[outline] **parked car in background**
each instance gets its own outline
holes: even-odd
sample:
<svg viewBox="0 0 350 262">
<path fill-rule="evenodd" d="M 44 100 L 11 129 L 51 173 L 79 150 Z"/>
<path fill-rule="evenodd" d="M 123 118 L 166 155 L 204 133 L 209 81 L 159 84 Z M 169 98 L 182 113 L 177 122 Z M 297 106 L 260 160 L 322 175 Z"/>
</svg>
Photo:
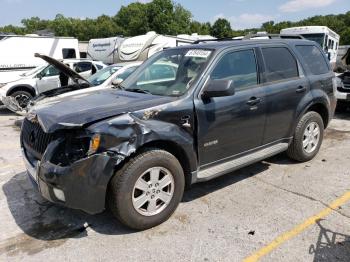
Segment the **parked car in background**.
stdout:
<svg viewBox="0 0 350 262">
<path fill-rule="evenodd" d="M 68 59 L 75 58 L 79 59 L 80 57 L 78 42 L 76 38 L 63 37 L 41 36 L 33 34 L 29 35 L 0 35 L 0 84 L 6 83 L 12 80 L 22 74 L 46 63 L 33 55 L 36 53 L 40 53 L 48 55 L 56 59 Z"/>
<path fill-rule="evenodd" d="M 338 109 L 343 110 L 347 109 L 350 105 L 350 70 L 349 72 L 350 66 L 350 49 L 348 49 L 341 59 L 342 64 L 342 68 L 344 68 L 344 72 L 340 73 L 336 73 L 337 77 L 337 90 L 336 95 L 338 102 Z"/>
<path fill-rule="evenodd" d="M 49 65 L 39 67 L 22 75 L 16 80 L 6 83 L 0 84 L 0 100 L 3 104 L 5 99 L 8 97 L 12 97 L 17 101 L 19 106 L 23 109 L 25 109 L 30 100 L 44 92 L 63 86 L 66 86 L 73 82 L 69 78 L 61 74 L 59 69 L 50 63 Z M 105 63 L 83 59 L 64 59 L 66 60 L 61 60 L 66 66 L 74 71 L 84 78 L 88 77 L 94 74 L 98 71 L 106 67 Z"/>
<path fill-rule="evenodd" d="M 114 64 L 116 65 L 109 66 L 101 70 L 95 74 L 87 78 L 86 82 L 90 84 L 90 86 L 85 86 L 81 89 L 77 89 L 77 86 L 61 88 L 56 89 L 45 92 L 34 98 L 24 110 L 19 109 L 15 106 L 11 106 L 11 110 L 17 113 L 22 115 L 26 115 L 28 111 L 32 107 L 41 105 L 52 102 L 55 103 L 61 100 L 71 96 L 82 94 L 86 95 L 92 92 L 98 91 L 107 88 L 111 88 L 116 87 L 120 84 L 133 72 L 143 63 L 141 62 L 129 62 L 131 63 Z"/>
<path fill-rule="evenodd" d="M 159 52 L 146 61 L 123 82 L 114 89 L 105 89 L 87 94 L 70 96 L 55 102 L 32 107 L 23 122 L 21 133 L 21 145 L 28 176 L 43 197 L 52 202 L 92 214 L 100 213 L 108 206 L 114 215 L 124 224 L 135 229 L 148 229 L 166 221 L 173 213 L 181 201 L 185 186 L 209 180 L 285 151 L 291 159 L 302 162 L 312 160 L 319 151 L 323 140 L 324 130 L 332 119 L 336 104 L 335 92 L 336 81 L 327 57 L 318 44 L 312 41 L 298 40 L 271 39 L 263 40 L 221 41 L 167 49 Z"/>
</svg>

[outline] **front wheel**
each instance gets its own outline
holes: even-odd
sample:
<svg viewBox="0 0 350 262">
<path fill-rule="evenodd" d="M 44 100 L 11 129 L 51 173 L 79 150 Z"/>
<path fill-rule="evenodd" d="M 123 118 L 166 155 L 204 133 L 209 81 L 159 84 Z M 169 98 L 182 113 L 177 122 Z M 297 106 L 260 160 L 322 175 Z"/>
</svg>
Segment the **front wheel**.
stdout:
<svg viewBox="0 0 350 262">
<path fill-rule="evenodd" d="M 31 100 L 33 99 L 32 95 L 29 92 L 21 90 L 19 91 L 17 91 L 11 94 L 11 98 L 12 97 L 17 101 L 18 105 L 22 110 L 26 108 Z"/>
<path fill-rule="evenodd" d="M 324 130 L 324 124 L 322 119 L 320 115 L 316 112 L 311 111 L 305 114 L 300 120 L 296 128 L 294 136 L 292 142 L 289 147 L 287 153 L 289 157 L 297 161 L 301 162 L 305 162 L 310 160 L 314 158 L 317 154 L 321 146 L 323 140 Z"/>
<path fill-rule="evenodd" d="M 165 151 L 157 149 L 153 149 L 138 155 L 125 164 L 123 168 L 117 172 L 111 181 L 109 191 L 109 206 L 113 214 L 125 225 L 133 229 L 142 230 L 154 227 L 164 222 L 173 214 L 181 200 L 184 192 L 185 180 L 183 170 L 178 160 L 171 154 Z"/>
</svg>

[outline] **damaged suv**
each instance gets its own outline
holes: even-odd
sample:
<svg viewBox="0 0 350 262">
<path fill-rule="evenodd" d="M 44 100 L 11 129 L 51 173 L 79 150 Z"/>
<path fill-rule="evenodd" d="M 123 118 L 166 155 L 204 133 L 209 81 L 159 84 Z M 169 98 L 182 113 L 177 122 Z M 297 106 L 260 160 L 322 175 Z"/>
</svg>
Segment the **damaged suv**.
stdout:
<svg viewBox="0 0 350 262">
<path fill-rule="evenodd" d="M 336 104 L 335 95 L 336 81 L 327 59 L 319 46 L 312 41 L 275 39 L 270 40 L 218 41 L 179 47 L 162 51 L 153 56 L 144 63 L 121 84 L 112 89 L 107 89 L 74 96 L 33 107 L 24 120 L 21 133 L 21 144 L 29 177 L 44 198 L 52 202 L 93 214 L 102 212 L 107 206 L 124 225 L 141 230 L 153 227 L 167 220 L 175 210 L 182 198 L 185 186 L 209 180 L 284 151 L 295 161 L 310 161 L 319 151 L 323 138 L 323 133 L 333 116 Z"/>
</svg>

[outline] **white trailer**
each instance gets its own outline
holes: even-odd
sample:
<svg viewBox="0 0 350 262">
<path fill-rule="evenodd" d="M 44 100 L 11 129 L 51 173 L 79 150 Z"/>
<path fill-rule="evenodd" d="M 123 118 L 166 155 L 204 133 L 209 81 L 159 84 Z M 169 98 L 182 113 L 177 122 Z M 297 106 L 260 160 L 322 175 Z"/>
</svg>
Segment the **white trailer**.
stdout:
<svg viewBox="0 0 350 262">
<path fill-rule="evenodd" d="M 214 38 L 210 36 L 201 36 L 197 34 L 187 35 L 170 36 L 166 35 L 160 35 L 152 31 L 144 35 L 137 36 L 129 38 L 124 40 L 120 46 L 118 52 L 118 62 L 143 61 L 147 59 L 156 53 L 165 49 L 173 47 L 192 44 L 195 40 L 210 39 Z"/>
<path fill-rule="evenodd" d="M 337 55 L 339 44 L 340 36 L 329 28 L 325 26 L 304 26 L 302 27 L 294 27 L 290 28 L 282 29 L 280 33 L 282 35 L 286 34 L 287 35 L 300 35 L 309 40 L 317 42 L 324 50 L 327 54 L 331 64 L 334 67 L 336 63 Z"/>
<path fill-rule="evenodd" d="M 118 49 L 121 43 L 124 39 L 120 37 L 110 37 L 112 38 L 91 39 L 89 42 L 87 49 L 87 58 L 98 61 L 101 61 L 107 64 L 113 64 L 117 62 L 118 54 Z"/>
<path fill-rule="evenodd" d="M 5 83 L 10 81 L 19 75 L 45 63 L 42 59 L 34 57 L 34 53 L 41 53 L 52 57 L 56 59 L 80 58 L 78 43 L 78 40 L 74 38 L 60 37 L 50 37 L 34 35 L 27 35 L 23 36 L 15 35 L 0 35 L 0 83 Z"/>
</svg>

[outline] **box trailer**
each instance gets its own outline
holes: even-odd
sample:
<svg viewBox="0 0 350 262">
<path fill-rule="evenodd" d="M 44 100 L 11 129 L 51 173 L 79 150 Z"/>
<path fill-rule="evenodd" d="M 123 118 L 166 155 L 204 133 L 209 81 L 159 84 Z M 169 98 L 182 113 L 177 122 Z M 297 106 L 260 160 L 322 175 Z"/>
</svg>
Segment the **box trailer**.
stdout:
<svg viewBox="0 0 350 262">
<path fill-rule="evenodd" d="M 34 53 L 41 53 L 52 57 L 56 59 L 80 58 L 78 43 L 78 40 L 74 38 L 62 37 L 52 37 L 33 35 L 27 35 L 23 36 L 15 35 L 0 35 L 0 83 L 4 83 L 11 81 L 11 78 L 15 77 L 34 68 L 44 64 L 45 62 L 41 59 L 34 57 Z"/>
</svg>

